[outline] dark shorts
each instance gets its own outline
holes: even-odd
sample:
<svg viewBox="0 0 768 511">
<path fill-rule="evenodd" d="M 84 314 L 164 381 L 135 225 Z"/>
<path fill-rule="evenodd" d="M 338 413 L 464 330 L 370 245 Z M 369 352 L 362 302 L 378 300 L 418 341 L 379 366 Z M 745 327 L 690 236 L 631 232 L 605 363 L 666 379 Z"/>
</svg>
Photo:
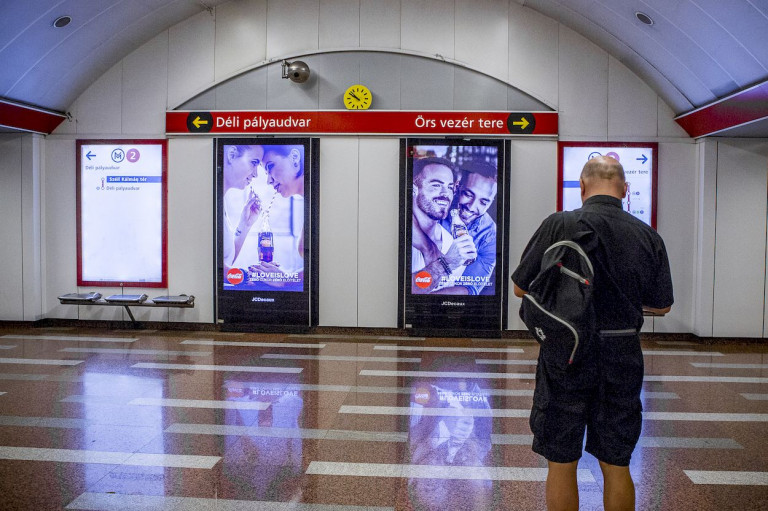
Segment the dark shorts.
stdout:
<svg viewBox="0 0 768 511">
<path fill-rule="evenodd" d="M 579 365 L 562 370 L 546 360 L 546 350 L 540 350 L 536 376 L 536 386 L 530 424 L 534 436 L 533 450 L 552 462 L 569 463 L 578 460 L 582 454 L 585 430 L 587 439 L 585 450 L 601 461 L 614 465 L 627 466 L 640 435 L 642 422 L 640 393 L 643 379 L 643 358 L 638 333 L 623 331 L 603 331 L 598 338 L 590 340 L 586 346 L 584 359 Z"/>
</svg>

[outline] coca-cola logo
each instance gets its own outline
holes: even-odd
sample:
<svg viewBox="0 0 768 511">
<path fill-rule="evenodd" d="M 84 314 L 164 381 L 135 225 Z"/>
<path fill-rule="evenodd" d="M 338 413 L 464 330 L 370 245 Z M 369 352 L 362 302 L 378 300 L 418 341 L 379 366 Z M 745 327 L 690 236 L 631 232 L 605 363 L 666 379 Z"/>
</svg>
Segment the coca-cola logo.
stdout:
<svg viewBox="0 0 768 511">
<path fill-rule="evenodd" d="M 430 286 L 432 282 L 432 276 L 429 272 L 425 271 L 421 271 L 416 274 L 414 281 L 415 285 L 419 288 L 424 289 Z"/>
<path fill-rule="evenodd" d="M 232 268 L 227 272 L 226 277 L 227 281 L 231 284 L 236 285 L 242 283 L 244 279 L 244 272 L 240 269 L 236 268 Z"/>
</svg>

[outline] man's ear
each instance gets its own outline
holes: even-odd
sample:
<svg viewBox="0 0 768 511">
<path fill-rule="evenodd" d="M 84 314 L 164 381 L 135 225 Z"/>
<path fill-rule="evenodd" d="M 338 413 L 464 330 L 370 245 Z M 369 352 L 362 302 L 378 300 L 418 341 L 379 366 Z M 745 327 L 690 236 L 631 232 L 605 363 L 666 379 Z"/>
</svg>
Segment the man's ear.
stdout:
<svg viewBox="0 0 768 511">
<path fill-rule="evenodd" d="M 585 189 L 585 184 L 583 179 L 579 179 L 580 191 L 580 195 L 583 203 L 584 199 L 586 190 Z"/>
</svg>

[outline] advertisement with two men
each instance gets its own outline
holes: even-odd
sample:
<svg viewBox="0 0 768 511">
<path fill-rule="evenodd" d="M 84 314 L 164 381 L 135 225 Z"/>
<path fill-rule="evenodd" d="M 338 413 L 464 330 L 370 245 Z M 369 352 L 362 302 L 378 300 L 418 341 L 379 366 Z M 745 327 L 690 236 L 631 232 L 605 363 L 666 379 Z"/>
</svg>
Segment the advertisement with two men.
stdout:
<svg viewBox="0 0 768 511">
<path fill-rule="evenodd" d="M 504 183 L 508 173 L 506 159 L 508 141 L 473 139 L 454 143 L 443 139 L 407 139 L 403 145 L 405 177 L 402 183 L 405 208 L 403 222 L 406 240 L 402 255 L 406 271 L 403 282 L 403 326 L 407 328 L 450 331 L 462 330 L 478 332 L 497 332 L 505 327 L 506 315 L 502 313 L 505 271 L 503 262 L 505 255 L 504 226 L 499 224 L 508 205 L 508 193 Z"/>
<path fill-rule="evenodd" d="M 497 261 L 496 199 L 498 190 L 498 147 L 494 145 L 413 145 L 411 251 L 412 294 L 474 295 L 495 295 L 495 272 Z"/>
</svg>

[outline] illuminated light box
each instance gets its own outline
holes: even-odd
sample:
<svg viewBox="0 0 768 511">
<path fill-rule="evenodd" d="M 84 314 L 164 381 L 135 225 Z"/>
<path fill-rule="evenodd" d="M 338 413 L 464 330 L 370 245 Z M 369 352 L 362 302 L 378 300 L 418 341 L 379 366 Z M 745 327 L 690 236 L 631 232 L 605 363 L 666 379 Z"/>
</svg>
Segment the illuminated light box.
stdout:
<svg viewBox="0 0 768 511">
<path fill-rule="evenodd" d="M 656 229 L 657 178 L 658 143 L 592 142 L 558 142 L 558 210 L 573 210 L 582 206 L 580 193 L 579 178 L 582 170 L 587 161 L 596 156 L 610 156 L 616 158 L 623 166 L 629 191 L 622 201 L 623 209 L 652 227 Z"/>
<path fill-rule="evenodd" d="M 98 286 L 167 287 L 166 197 L 167 193 L 167 145 L 165 140 L 77 140 L 77 236 L 78 286 Z"/>
</svg>

